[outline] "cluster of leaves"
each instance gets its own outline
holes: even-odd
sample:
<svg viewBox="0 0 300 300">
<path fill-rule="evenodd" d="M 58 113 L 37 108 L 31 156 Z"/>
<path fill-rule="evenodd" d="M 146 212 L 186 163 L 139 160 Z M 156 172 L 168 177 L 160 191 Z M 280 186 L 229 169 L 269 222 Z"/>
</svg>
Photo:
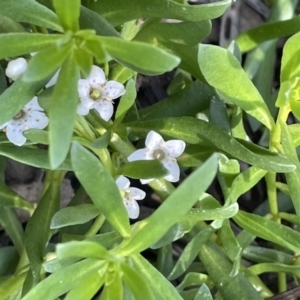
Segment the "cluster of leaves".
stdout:
<svg viewBox="0 0 300 300">
<path fill-rule="evenodd" d="M 231 0 L 193 6 L 179 0 L 107 0 L 95 1 L 63 0 L 0 0 L 0 125 L 10 121 L 35 95 L 51 120 L 47 130 L 29 130 L 23 133 L 29 141 L 21 148 L 9 144 L 4 133 L 0 133 L 0 223 L 14 244 L 0 249 L 0 299 L 55 299 L 64 295 L 65 299 L 174 299 L 212 299 L 211 290 L 215 290 L 222 299 L 262 299 L 273 294 L 257 275 L 268 272 L 278 272 L 280 292 L 286 289 L 286 274 L 300 277 L 298 261 L 294 255 L 300 252 L 300 233 L 289 226 L 281 224 L 281 219 L 296 225 L 300 225 L 300 172 L 296 147 L 300 144 L 298 124 L 286 125 L 289 112 L 300 117 L 299 94 L 299 17 L 293 17 L 297 1 L 278 0 L 273 3 L 269 23 L 241 34 L 227 49 L 199 43 L 211 32 L 211 19 L 221 16 L 231 4 Z M 87 77 L 93 64 L 103 66 L 110 79 L 126 84 L 126 92 L 121 98 L 113 121 L 106 122 L 93 112 L 84 118 L 75 114 L 78 103 L 77 83 L 80 76 Z M 144 138 L 152 129 L 166 138 L 183 140 L 187 145 L 185 153 L 177 159 L 181 167 L 196 169 L 176 188 L 162 178 L 166 171 L 158 160 L 129 162 L 125 159 L 135 150 L 131 141 Z M 164 202 L 151 216 L 131 226 L 115 178 L 119 175 L 135 178 L 159 178 L 149 184 Z M 4 184 L 4 168 L 6 157 L 46 170 L 43 194 L 36 208 Z M 168 91 L 169 98 L 137 112 L 135 102 L 137 73 L 155 76 L 178 67 Z M 238 198 L 258 183 L 263 177 L 267 182 L 269 214 L 262 210 L 253 215 L 239 210 Z M 9 86 L 3 70 L 9 58 L 28 55 L 37 52 L 30 60 L 26 72 Z M 60 209 L 60 186 L 66 171 L 74 171 L 81 185 L 68 207 Z M 276 38 L 295 34 L 284 45 L 279 90 L 271 93 Z M 251 143 L 244 128 L 243 114 L 254 130 L 260 130 L 270 149 Z M 184 236 L 188 237 L 188 243 L 177 261 L 173 264 L 172 242 Z M 206 191 L 216 175 L 224 196 L 224 206 Z M 278 209 L 278 190 L 291 197 L 295 214 Z M 24 231 L 14 212 L 15 207 L 30 211 L 31 217 Z M 159 251 L 155 266 L 139 254 L 150 247 Z M 273 249 L 250 246 L 257 236 L 275 245 Z M 61 68 L 57 84 L 52 88 L 44 89 L 45 83 Z M 236 237 L 230 225 L 230 218 L 243 230 Z M 276 182 L 276 173 L 285 173 L 286 183 Z M 246 162 L 250 166 L 241 173 L 239 161 Z M 254 49 L 246 55 L 244 69 L 241 65 L 241 54 Z M 242 257 L 255 263 L 250 267 L 244 266 Z M 181 22 L 162 22 L 164 18 L 179 20 Z M 209 121 L 203 120 L 200 113 L 207 114 Z M 182 282 L 176 287 L 176 278 Z M 49 145 L 42 149 L 39 144 Z"/>
</svg>

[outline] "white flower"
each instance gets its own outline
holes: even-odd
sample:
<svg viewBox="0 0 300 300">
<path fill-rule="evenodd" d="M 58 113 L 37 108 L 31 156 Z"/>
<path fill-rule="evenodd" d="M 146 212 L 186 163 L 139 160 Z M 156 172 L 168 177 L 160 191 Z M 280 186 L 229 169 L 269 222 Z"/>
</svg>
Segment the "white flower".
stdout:
<svg viewBox="0 0 300 300">
<path fill-rule="evenodd" d="M 0 126 L 0 130 L 1 129 L 6 132 L 7 138 L 14 144 L 18 146 L 22 146 L 26 142 L 26 138 L 22 134 L 25 130 L 34 128 L 39 129 L 44 129 L 48 125 L 49 121 L 48 117 L 43 113 L 43 109 L 38 105 L 37 97 L 34 97 L 20 112 L 13 117 L 13 119 L 4 124 Z"/>
<path fill-rule="evenodd" d="M 168 175 L 164 177 L 167 181 L 174 182 L 179 181 L 180 171 L 176 158 L 180 156 L 183 152 L 186 145 L 184 141 L 178 140 L 170 140 L 166 142 L 163 140 L 162 136 L 154 131 L 150 131 L 147 136 L 145 142 L 146 148 L 137 150 L 128 157 L 128 162 L 139 160 L 150 160 L 157 159 L 161 161 L 165 168 L 169 171 Z M 154 180 L 154 179 L 141 179 L 141 183 L 144 184 L 148 183 Z"/>
<path fill-rule="evenodd" d="M 117 180 L 116 179 L 116 183 L 120 191 L 120 193 L 123 199 L 123 201 L 129 216 L 129 218 L 134 219 L 136 219 L 139 215 L 140 209 L 138 204 L 135 200 L 141 200 L 145 198 L 145 192 L 137 188 L 130 187 L 130 182 L 127 178 L 123 176 L 119 176 Z"/>
<path fill-rule="evenodd" d="M 48 88 L 56 84 L 58 79 L 59 75 L 61 69 L 59 69 L 53 76 L 50 80 L 45 86 L 47 88 Z"/>
<path fill-rule="evenodd" d="M 102 69 L 94 65 L 92 67 L 90 75 L 85 79 L 80 79 L 78 82 L 78 91 L 80 99 L 80 103 L 77 108 L 78 114 L 82 115 L 86 115 L 90 112 L 88 111 L 93 108 L 97 110 L 103 120 L 108 121 L 113 114 L 113 105 L 112 100 L 117 98 L 124 94 L 125 90 L 124 85 L 116 81 L 110 81 L 106 82 L 106 78 L 104 73 Z"/>
<path fill-rule="evenodd" d="M 21 57 L 14 60 L 12 60 L 9 62 L 5 71 L 6 76 L 12 80 L 14 81 L 17 80 L 18 77 L 24 73 L 27 68 L 28 63 L 27 62 L 24 58 Z"/>
</svg>

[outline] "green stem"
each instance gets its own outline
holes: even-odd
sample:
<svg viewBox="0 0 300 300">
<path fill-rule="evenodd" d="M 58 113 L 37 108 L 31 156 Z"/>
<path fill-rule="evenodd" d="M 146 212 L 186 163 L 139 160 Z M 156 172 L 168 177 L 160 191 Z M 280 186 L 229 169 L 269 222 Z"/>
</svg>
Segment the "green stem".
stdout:
<svg viewBox="0 0 300 300">
<path fill-rule="evenodd" d="M 105 220 L 105 218 L 103 214 L 100 214 L 95 220 L 93 224 L 86 233 L 85 236 L 86 238 L 96 235 L 98 231 L 99 231 L 103 224 Z"/>
</svg>

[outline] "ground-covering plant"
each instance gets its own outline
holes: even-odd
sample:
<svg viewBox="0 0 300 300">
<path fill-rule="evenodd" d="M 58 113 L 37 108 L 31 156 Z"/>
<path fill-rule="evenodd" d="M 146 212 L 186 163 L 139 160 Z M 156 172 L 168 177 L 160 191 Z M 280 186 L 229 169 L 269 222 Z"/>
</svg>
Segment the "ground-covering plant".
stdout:
<svg viewBox="0 0 300 300">
<path fill-rule="evenodd" d="M 271 13 L 268 22 L 241 34 L 226 48 L 200 42 L 211 33 L 211 20 L 221 16 L 232 3 L 228 0 L 192 6 L 186 0 L 52 0 L 0 0 L 0 127 L 3 131 L 0 135 L 0 222 L 12 245 L 0 248 L 0 299 L 48 300 L 55 299 L 223 299 L 228 300 L 263 299 L 286 290 L 288 280 L 293 278 L 296 283 L 300 276 L 299 258 L 300 246 L 300 167 L 297 148 L 300 144 L 300 126 L 289 121 L 300 117 L 300 20 L 294 13 L 297 0 L 269 1 Z M 4 172 L 7 157 L 46 170 L 40 203 L 33 205 L 5 185 Z M 153 76 L 173 71 L 174 77 L 168 88 L 168 98 L 138 111 L 136 103 L 138 73 Z M 253 212 L 241 211 L 238 203 L 239 197 L 249 191 L 265 181 L 266 201 Z M 67 172 L 73 172 L 80 184 L 68 207 L 60 208 L 60 185 Z M 161 200 L 159 207 L 147 218 L 139 218 L 139 201 L 147 196 L 142 187 L 148 186 Z M 283 49 L 278 87 L 273 85 L 276 42 L 281 37 L 288 37 Z M 278 290 L 271 291 L 260 275 L 266 273 L 277 273 Z M 15 207 L 28 211 L 31 217 L 24 227 L 16 216 Z M 222 196 L 219 200 L 206 191 L 213 182 L 219 185 Z M 180 239 L 185 243 L 183 251 L 175 256 L 172 245 Z M 252 140 L 249 131 L 256 132 L 259 139 Z M 137 188 L 133 179 L 138 179 L 143 184 Z M 255 243 L 258 239 L 266 241 L 258 247 Z M 180 170 L 187 176 L 180 181 Z M 146 257 L 149 250 L 155 257 Z"/>
</svg>

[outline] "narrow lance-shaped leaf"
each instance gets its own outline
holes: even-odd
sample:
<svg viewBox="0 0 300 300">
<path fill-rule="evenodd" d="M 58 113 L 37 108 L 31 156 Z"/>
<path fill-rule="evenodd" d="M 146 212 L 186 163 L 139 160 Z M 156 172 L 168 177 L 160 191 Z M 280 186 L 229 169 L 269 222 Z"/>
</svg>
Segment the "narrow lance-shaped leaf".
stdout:
<svg viewBox="0 0 300 300">
<path fill-rule="evenodd" d="M 94 155 L 77 143 L 73 143 L 71 150 L 71 157 L 74 170 L 77 177 L 96 206 L 104 215 L 114 228 L 124 237 L 128 237 L 130 233 L 130 227 L 127 213 L 118 189 L 114 180 L 99 160 Z"/>
<path fill-rule="evenodd" d="M 56 13 L 59 19 L 61 24 L 65 31 L 70 30 L 74 32 L 76 32 L 79 28 L 79 23 L 78 25 L 79 20 L 80 10 L 80 0 L 53 0 L 53 5 Z"/>
<path fill-rule="evenodd" d="M 198 60 L 200 68 L 205 78 L 211 86 L 215 87 L 223 98 L 237 105 L 257 119 L 268 128 L 271 129 L 274 125 L 274 121 L 269 111 L 267 106 L 259 93 L 242 68 L 238 60 L 227 50 L 217 46 L 207 45 L 199 45 Z"/>
<path fill-rule="evenodd" d="M 69 151 L 71 141 L 73 132 L 73 129 L 76 117 L 76 110 L 78 102 L 77 86 L 79 77 L 79 72 L 72 55 L 70 55 L 63 65 L 59 75 L 58 81 L 54 88 L 50 104 L 49 116 L 50 120 L 49 129 L 49 135 L 50 147 L 49 151 L 50 157 L 50 161 L 52 168 L 57 168 L 65 159 Z"/>
<path fill-rule="evenodd" d="M 33 0 L 25 0 L 27 1 L 19 0 L 13 0 L 15 1 L 7 0 L 1 0 L 0 4 L 0 8 L 1 14 L 5 15 L 17 21 L 22 22 L 28 23 L 44 27 L 58 31 L 63 31 L 60 25 L 57 17 L 53 11 Z"/>
<path fill-rule="evenodd" d="M 217 155 L 213 155 L 199 168 L 186 179 L 163 203 L 149 218 L 136 224 L 136 229 L 128 243 L 125 243 L 123 247 L 122 252 L 127 254 L 140 252 L 153 244 L 165 234 L 169 228 L 177 222 L 179 218 L 186 214 L 195 203 L 210 184 L 216 174 L 217 166 Z M 185 198 L 185 202 L 181 200 Z M 168 218 L 164 217 L 168 215 Z"/>
</svg>

